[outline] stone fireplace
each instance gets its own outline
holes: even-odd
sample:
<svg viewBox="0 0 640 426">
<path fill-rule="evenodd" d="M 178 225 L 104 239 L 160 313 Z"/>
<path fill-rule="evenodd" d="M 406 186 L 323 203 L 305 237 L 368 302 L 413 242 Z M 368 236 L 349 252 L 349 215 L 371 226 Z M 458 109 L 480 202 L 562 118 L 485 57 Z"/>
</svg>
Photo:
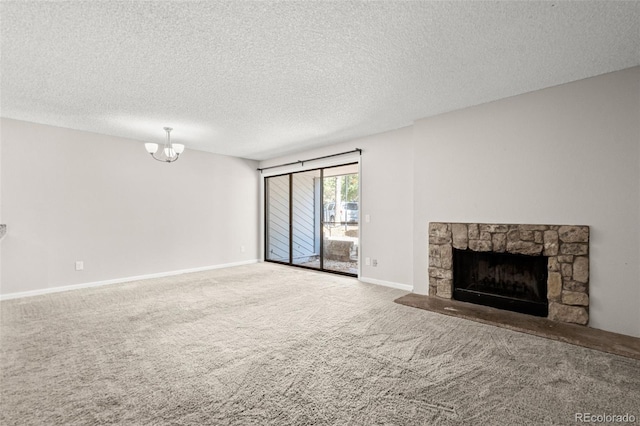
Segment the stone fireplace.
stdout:
<svg viewBox="0 0 640 426">
<path fill-rule="evenodd" d="M 535 294 L 532 303 L 547 304 L 536 315 L 547 316 L 550 320 L 586 325 L 588 321 L 589 301 L 589 227 L 568 225 L 498 224 L 429 222 L 429 295 L 442 298 L 472 301 L 478 296 L 498 299 L 498 308 L 500 300 L 512 294 Z M 471 266 L 463 255 L 480 258 L 480 270 L 487 270 L 487 264 L 495 265 L 484 272 L 486 277 L 514 270 L 521 279 L 536 275 L 540 281 L 542 274 L 508 266 L 498 266 L 500 261 L 483 259 L 482 255 L 476 257 L 473 253 L 482 254 L 518 255 L 524 263 L 533 263 L 534 256 L 546 263 L 546 286 L 517 283 L 521 288 L 503 289 L 503 295 L 494 295 L 471 280 L 471 276 L 477 277 L 477 272 L 464 271 Z M 459 270 L 454 277 L 454 251 Z M 546 297 L 539 297 L 541 291 L 546 291 Z M 513 296 L 517 304 L 520 296 Z"/>
</svg>

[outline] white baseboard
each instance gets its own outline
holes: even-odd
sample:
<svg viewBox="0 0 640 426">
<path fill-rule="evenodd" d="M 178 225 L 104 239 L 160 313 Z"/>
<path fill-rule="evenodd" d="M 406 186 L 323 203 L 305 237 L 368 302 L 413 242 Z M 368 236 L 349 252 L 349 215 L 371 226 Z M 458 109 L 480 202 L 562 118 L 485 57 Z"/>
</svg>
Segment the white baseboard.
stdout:
<svg viewBox="0 0 640 426">
<path fill-rule="evenodd" d="M 358 277 L 359 281 L 366 283 L 384 286 L 412 292 L 414 287 L 408 284 L 404 284 L 387 281 L 370 278 L 362 277 Z"/>
<path fill-rule="evenodd" d="M 154 278 L 158 278 L 210 270 L 226 268 L 251 264 L 258 263 L 259 259 L 244 261 L 194 268 L 143 275 L 120 278 L 108 280 L 63 286 L 35 290 L 23 292 L 4 294 L 0 295 L 0 301 L 41 295 L 93 287 L 122 283 L 141 280 Z"/>
</svg>

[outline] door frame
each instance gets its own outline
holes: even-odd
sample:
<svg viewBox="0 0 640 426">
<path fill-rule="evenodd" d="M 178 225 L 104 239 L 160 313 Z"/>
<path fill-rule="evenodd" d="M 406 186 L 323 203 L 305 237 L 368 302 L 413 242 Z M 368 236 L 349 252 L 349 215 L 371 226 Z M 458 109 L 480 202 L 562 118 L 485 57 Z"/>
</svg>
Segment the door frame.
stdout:
<svg viewBox="0 0 640 426">
<path fill-rule="evenodd" d="M 349 161 L 315 167 L 277 172 L 263 175 L 261 181 L 261 190 L 262 200 L 261 211 L 261 226 L 262 228 L 261 237 L 263 241 L 261 261 L 296 267 L 315 271 L 324 272 L 353 277 L 359 277 L 361 274 L 361 256 L 362 250 L 361 239 L 362 207 L 361 196 L 362 192 L 361 188 L 362 184 L 361 171 L 360 157 L 354 161 Z M 358 201 L 359 205 L 358 234 L 358 251 L 357 274 L 347 272 L 332 270 L 324 268 L 324 186 L 324 170 L 348 165 L 357 165 L 358 181 Z M 293 175 L 299 173 L 303 173 L 320 170 L 320 230 L 319 234 L 320 242 L 320 268 L 311 267 L 293 263 Z M 279 177 L 289 175 L 289 222 L 288 226 L 289 232 L 289 262 L 267 259 L 268 248 L 267 229 L 267 223 L 268 199 L 266 190 L 268 178 Z"/>
</svg>

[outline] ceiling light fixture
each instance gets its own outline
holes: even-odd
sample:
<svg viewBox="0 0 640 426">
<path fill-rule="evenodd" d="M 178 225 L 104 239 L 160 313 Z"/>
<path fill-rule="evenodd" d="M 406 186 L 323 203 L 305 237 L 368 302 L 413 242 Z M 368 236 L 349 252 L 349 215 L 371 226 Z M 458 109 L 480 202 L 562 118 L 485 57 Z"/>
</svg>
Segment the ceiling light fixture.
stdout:
<svg viewBox="0 0 640 426">
<path fill-rule="evenodd" d="M 158 150 L 158 144 L 154 143 L 145 143 L 145 148 L 150 155 L 156 160 L 163 162 L 168 162 L 168 163 L 176 161 L 181 153 L 185 150 L 185 145 L 181 144 L 172 144 L 170 137 L 170 133 L 173 129 L 170 127 L 163 127 L 167 134 L 167 140 L 162 150 Z"/>
</svg>

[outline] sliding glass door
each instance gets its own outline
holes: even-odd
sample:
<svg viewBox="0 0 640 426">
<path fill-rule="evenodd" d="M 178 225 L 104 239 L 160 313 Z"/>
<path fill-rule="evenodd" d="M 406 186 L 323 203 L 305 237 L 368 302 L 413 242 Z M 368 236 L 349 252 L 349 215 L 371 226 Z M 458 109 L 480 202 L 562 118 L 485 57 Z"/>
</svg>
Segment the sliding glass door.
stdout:
<svg viewBox="0 0 640 426">
<path fill-rule="evenodd" d="M 359 244 L 359 180 L 357 163 L 348 165 L 287 174 L 265 178 L 265 260 L 350 275 L 357 275 Z"/>
</svg>

